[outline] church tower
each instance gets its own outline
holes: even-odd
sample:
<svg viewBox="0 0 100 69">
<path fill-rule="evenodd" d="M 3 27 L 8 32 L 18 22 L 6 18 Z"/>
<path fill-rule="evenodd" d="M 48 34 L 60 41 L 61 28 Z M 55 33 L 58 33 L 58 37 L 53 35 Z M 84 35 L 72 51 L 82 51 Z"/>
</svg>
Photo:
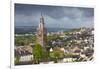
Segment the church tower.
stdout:
<svg viewBox="0 0 100 69">
<path fill-rule="evenodd" d="M 44 18 L 41 12 L 40 22 L 39 25 L 37 29 L 37 37 L 36 35 L 37 39 L 37 43 L 39 43 L 42 47 L 46 47 L 47 40 L 46 31 L 44 23 Z"/>
</svg>

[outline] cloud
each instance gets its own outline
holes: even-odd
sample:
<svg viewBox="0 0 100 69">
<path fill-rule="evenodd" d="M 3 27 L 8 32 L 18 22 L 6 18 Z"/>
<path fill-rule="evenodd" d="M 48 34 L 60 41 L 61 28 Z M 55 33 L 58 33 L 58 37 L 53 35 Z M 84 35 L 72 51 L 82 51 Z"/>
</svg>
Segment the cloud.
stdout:
<svg viewBox="0 0 100 69">
<path fill-rule="evenodd" d="M 15 26 L 31 26 L 29 25 L 34 26 L 34 25 L 36 26 L 38 25 L 40 16 L 41 16 L 41 11 L 45 19 L 46 28 L 47 27 L 54 27 L 69 28 L 80 27 L 84 26 L 88 27 L 87 26 L 93 25 L 94 21 L 94 9 L 92 8 L 74 7 L 70 7 L 58 6 L 51 6 L 37 5 L 33 5 L 19 4 L 15 4 Z"/>
</svg>

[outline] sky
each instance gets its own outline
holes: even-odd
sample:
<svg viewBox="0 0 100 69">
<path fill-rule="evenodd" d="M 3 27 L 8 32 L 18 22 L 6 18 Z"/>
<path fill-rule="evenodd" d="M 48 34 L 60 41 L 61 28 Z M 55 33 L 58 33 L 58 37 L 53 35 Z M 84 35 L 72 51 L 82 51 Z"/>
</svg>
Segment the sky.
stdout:
<svg viewBox="0 0 100 69">
<path fill-rule="evenodd" d="M 94 23 L 94 10 L 93 8 L 79 7 L 59 6 L 42 5 L 27 4 L 15 4 L 15 26 L 38 26 L 41 15 L 41 13 L 42 11 L 42 15 L 44 16 L 45 25 L 46 27 L 55 28 L 55 27 L 60 28 L 73 28 L 88 27 L 93 27 Z"/>
</svg>

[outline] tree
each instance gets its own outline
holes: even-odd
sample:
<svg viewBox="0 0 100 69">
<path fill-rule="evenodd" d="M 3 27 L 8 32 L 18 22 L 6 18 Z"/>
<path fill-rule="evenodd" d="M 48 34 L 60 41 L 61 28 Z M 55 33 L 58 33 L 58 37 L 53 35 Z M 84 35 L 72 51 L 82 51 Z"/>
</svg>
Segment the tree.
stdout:
<svg viewBox="0 0 100 69">
<path fill-rule="evenodd" d="M 19 64 L 20 62 L 20 55 L 17 55 L 15 60 L 15 64 Z"/>
<path fill-rule="evenodd" d="M 34 62 L 34 63 L 39 64 L 41 62 L 47 62 L 49 59 L 49 53 L 46 48 L 41 46 L 40 44 L 36 44 L 34 48 L 33 49 L 33 54 L 34 60 L 33 58 Z"/>
<path fill-rule="evenodd" d="M 42 48 L 40 44 L 36 44 L 34 48 L 33 47 L 33 52 L 34 62 L 37 64 L 39 64 L 42 59 Z"/>
<path fill-rule="evenodd" d="M 64 56 L 64 52 L 59 49 L 54 49 L 56 50 L 52 50 L 54 51 L 50 53 L 50 57 L 56 60 L 54 60 L 55 62 L 56 63 L 57 63 L 59 58 L 63 58 Z"/>
<path fill-rule="evenodd" d="M 24 36 L 15 36 L 15 45 L 18 46 L 23 45 L 21 46 L 28 45 L 31 43 L 35 42 L 36 38 L 34 35 L 30 36 L 31 35 L 27 36 L 23 35 Z"/>
<path fill-rule="evenodd" d="M 47 62 L 49 59 L 49 50 L 48 52 L 46 48 L 42 48 L 42 61 L 43 61 Z"/>
</svg>

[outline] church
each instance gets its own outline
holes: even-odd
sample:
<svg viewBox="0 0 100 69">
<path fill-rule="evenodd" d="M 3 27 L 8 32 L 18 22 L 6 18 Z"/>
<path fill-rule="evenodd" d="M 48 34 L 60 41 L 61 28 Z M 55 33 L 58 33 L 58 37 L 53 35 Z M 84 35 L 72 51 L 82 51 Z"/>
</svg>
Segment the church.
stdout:
<svg viewBox="0 0 100 69">
<path fill-rule="evenodd" d="M 44 18 L 41 12 L 41 15 L 39 25 L 37 29 L 36 37 L 37 41 L 37 43 L 41 45 L 42 47 L 46 47 L 47 43 L 47 38 L 46 31 L 45 27 Z"/>
</svg>

